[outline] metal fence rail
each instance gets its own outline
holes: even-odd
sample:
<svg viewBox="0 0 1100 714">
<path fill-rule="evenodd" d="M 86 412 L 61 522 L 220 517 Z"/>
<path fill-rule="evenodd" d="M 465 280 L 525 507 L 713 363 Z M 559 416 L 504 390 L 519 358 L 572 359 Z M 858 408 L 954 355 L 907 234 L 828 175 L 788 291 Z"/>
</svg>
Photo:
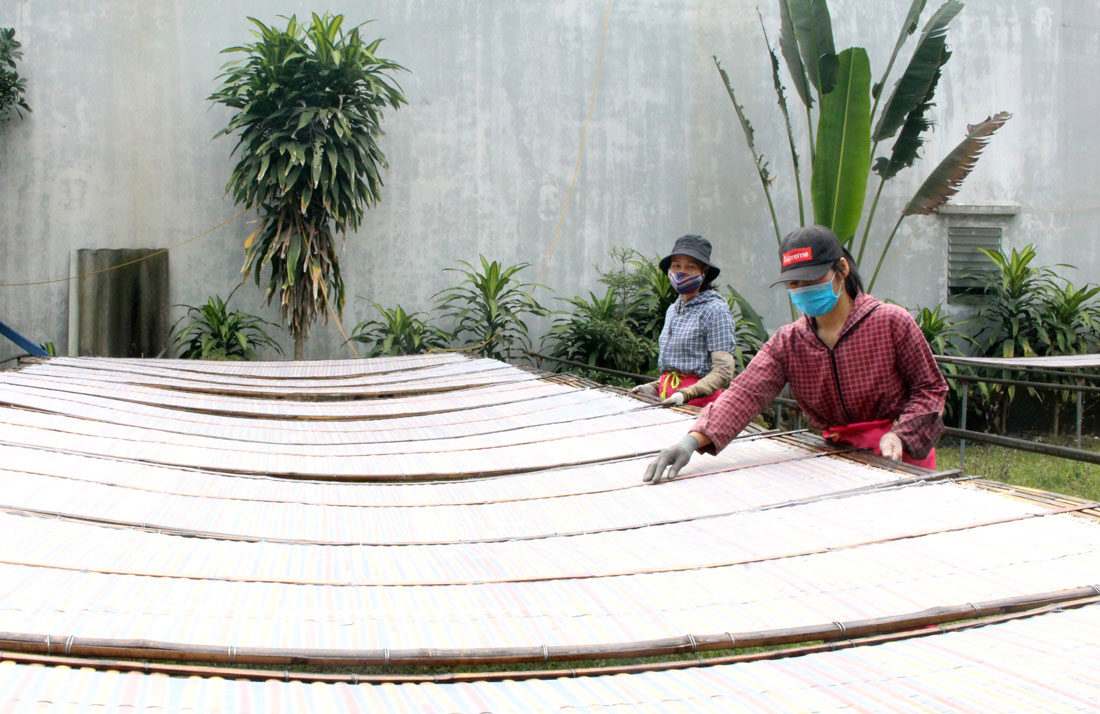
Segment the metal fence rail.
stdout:
<svg viewBox="0 0 1100 714">
<path fill-rule="evenodd" d="M 946 427 L 946 435 L 959 438 L 960 460 L 960 469 L 964 467 L 966 442 L 971 441 L 992 444 L 1009 448 L 1084 462 L 1100 464 L 1100 454 L 1082 448 L 1083 394 L 1100 394 L 1100 386 L 1065 384 L 944 373 L 945 379 L 968 383 L 986 383 L 1001 384 L 1026 388 L 1076 392 L 1075 448 L 1040 443 L 1033 441 L 968 430 L 967 426 L 968 388 L 962 390 L 960 410 L 960 422 L 958 427 Z M 1099 379 L 1100 375 L 1095 375 L 1077 372 L 1060 372 L 1029 367 L 1014 368 L 1006 366 L 978 365 L 968 362 L 957 362 L 949 357 L 935 355 L 937 362 L 958 364 L 1002 371 L 1020 371 L 1031 374 L 1039 374 L 1078 379 Z M 653 381 L 653 376 L 620 371 L 549 356 L 534 352 L 526 352 L 532 357 L 632 379 L 640 382 Z M 779 396 L 774 401 L 776 423 L 781 423 L 785 406 L 795 410 L 795 428 L 801 428 L 801 413 L 795 400 Z"/>
</svg>

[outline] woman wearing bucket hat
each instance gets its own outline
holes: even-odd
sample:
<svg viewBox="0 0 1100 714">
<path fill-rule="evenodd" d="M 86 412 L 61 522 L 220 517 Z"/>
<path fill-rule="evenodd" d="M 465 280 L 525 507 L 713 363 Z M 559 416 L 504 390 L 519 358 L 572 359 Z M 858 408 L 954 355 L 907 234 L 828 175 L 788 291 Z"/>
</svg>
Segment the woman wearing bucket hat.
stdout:
<svg viewBox="0 0 1100 714">
<path fill-rule="evenodd" d="M 795 230 L 783 239 L 779 252 L 781 271 L 774 285 L 785 282 L 792 302 L 805 316 L 779 329 L 717 401 L 700 413 L 691 430 L 678 444 L 664 449 L 648 467 L 643 480 L 654 483 L 675 477 L 696 450 L 718 453 L 790 383 L 791 391 L 811 425 L 822 430 L 825 438 L 863 448 L 872 448 L 876 454 L 929 468 L 935 468 L 934 444 L 944 432 L 942 417 L 947 385 L 919 328 L 904 307 L 882 303 L 864 292 L 855 263 L 832 231 L 819 225 Z"/>
<path fill-rule="evenodd" d="M 715 401 L 729 383 L 733 369 L 734 325 L 728 302 L 712 289 L 712 283 L 721 270 L 711 263 L 711 243 L 698 235 L 686 235 L 677 239 L 671 253 L 660 261 L 659 267 L 668 274 L 671 282 L 679 297 L 667 310 L 659 344 L 659 368 L 662 372 L 660 380 L 635 387 L 633 392 L 662 400 L 664 406 L 694 405 L 700 407 Z"/>
</svg>

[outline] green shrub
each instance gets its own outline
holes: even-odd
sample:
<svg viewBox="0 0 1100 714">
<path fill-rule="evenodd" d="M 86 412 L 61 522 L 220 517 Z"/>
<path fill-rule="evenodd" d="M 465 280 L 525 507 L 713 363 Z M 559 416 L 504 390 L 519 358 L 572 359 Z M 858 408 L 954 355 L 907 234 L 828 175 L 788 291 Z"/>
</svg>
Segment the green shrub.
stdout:
<svg viewBox="0 0 1100 714">
<path fill-rule="evenodd" d="M 426 314 L 418 312 L 407 313 L 400 304 L 389 310 L 376 302 L 372 303 L 379 313 L 381 319 L 361 322 L 355 327 L 350 339 L 371 346 L 365 357 L 405 355 L 422 353 L 433 349 L 447 347 L 450 335 L 420 318 Z"/>
<path fill-rule="evenodd" d="M 381 146 L 383 112 L 408 103 L 392 75 L 406 68 L 377 54 L 383 39 L 370 40 L 360 34 L 363 23 L 344 30 L 343 15 L 313 14 L 309 22 L 299 23 L 294 15 L 285 18 L 285 29 L 267 25 L 252 17 L 254 43 L 222 49 L 223 54 L 242 55 L 223 66 L 222 85 L 207 99 L 234 110 L 227 124 L 216 136 L 238 136 L 233 152 L 239 158 L 226 187 L 236 203 L 259 213 L 259 226 L 246 240 L 243 274 L 253 274 L 257 285 L 264 284 L 268 303 L 278 293 L 283 318 L 295 340 L 295 357 L 300 360 L 312 322 L 321 315 L 327 320 L 326 303 L 339 314 L 344 304 L 345 289 L 339 262 L 339 243 L 359 228 L 366 210 L 382 199 L 382 170 L 388 167 Z"/>
<path fill-rule="evenodd" d="M 938 304 L 935 308 L 919 307 L 915 310 L 914 318 L 934 354 L 948 356 L 965 356 L 973 349 L 977 347 L 976 341 L 962 328 L 969 320 L 953 321 L 942 312 L 943 306 Z M 950 389 L 945 404 L 945 417 L 958 416 L 963 389 L 967 389 L 979 399 L 988 399 L 988 385 L 983 383 L 972 383 L 948 378 L 947 382 Z M 976 372 L 968 366 L 942 362 L 938 365 L 945 375 L 972 375 Z"/>
<path fill-rule="evenodd" d="M 556 319 L 544 339 L 552 341 L 551 356 L 625 372 L 644 373 L 656 362 L 657 342 L 639 333 L 639 326 L 635 317 L 626 312 L 623 304 L 617 300 L 615 290 L 609 287 L 602 298 L 590 292 L 588 299 L 576 297 L 567 300 L 574 310 Z M 599 381 L 607 381 L 606 373 Z"/>
<path fill-rule="evenodd" d="M 609 252 L 615 267 L 607 271 L 596 269 L 607 290 L 602 296 L 590 292 L 587 297 L 576 297 L 566 300 L 573 310 L 561 312 L 544 339 L 544 350 L 547 342 L 552 356 L 600 367 L 642 374 L 655 374 L 658 367 L 659 339 L 667 310 L 677 298 L 666 273 L 659 268 L 659 258 L 649 259 L 630 248 L 614 248 Z M 726 298 L 734 317 L 737 345 L 734 355 L 738 372 L 742 370 L 768 338 L 763 319 L 735 289 L 727 287 Z M 595 379 L 606 382 L 611 378 L 605 374 Z"/>
<path fill-rule="evenodd" d="M 240 286 L 239 284 L 224 301 L 218 296 L 211 296 L 203 306 L 178 305 L 187 309 L 186 313 L 172 326 L 172 346 L 184 346 L 180 357 L 186 359 L 221 360 L 256 360 L 255 348 L 268 347 L 282 355 L 282 347 L 261 326 L 279 327 L 277 325 L 252 314 L 228 310 L 228 303 Z M 190 318 L 189 322 L 181 328 L 180 323 Z"/>
<path fill-rule="evenodd" d="M 736 369 L 738 373 L 742 371 L 770 337 L 764 325 L 762 317 L 740 293 L 731 286 L 727 286 L 726 298 L 734 318 L 736 344 L 734 356 Z"/>
<path fill-rule="evenodd" d="M 657 265 L 658 259 L 650 260 L 631 248 L 616 247 L 608 251 L 614 267 L 605 271 L 596 266 L 598 281 L 608 287 L 602 296 L 590 292 L 587 297 L 564 299 L 573 309 L 566 311 L 556 311 L 557 317 L 542 342 L 542 349 L 549 351 L 552 356 L 600 367 L 639 374 L 649 374 L 657 369 L 658 339 L 663 323 L 665 311 L 676 297 L 667 276 Z M 610 375 L 593 370 L 584 375 L 607 384 L 612 379 Z"/>
<path fill-rule="evenodd" d="M 1078 288 L 1060 276 L 1053 268 L 1075 268 L 1071 265 L 1035 266 L 1036 250 L 1031 244 L 1012 252 L 982 250 L 994 264 L 990 270 L 974 273 L 980 288 L 970 299 L 980 305 L 976 318 L 979 327 L 976 337 L 979 353 L 985 356 L 1006 358 L 1085 353 L 1095 347 L 1100 336 L 1100 309 L 1094 300 L 1100 293 L 1100 287 L 1087 285 Z M 975 405 L 976 409 L 999 434 L 1007 430 L 1011 405 L 1016 396 L 1016 386 L 992 384 L 980 390 Z M 1072 392 L 1039 391 L 1027 388 L 1031 395 L 1052 404 L 1055 431 L 1062 403 L 1075 398 Z M 1060 382 L 1072 378 L 1029 375 L 1031 380 Z M 1004 379 L 1020 379 L 1019 372 L 1004 370 L 994 374 Z"/>
<path fill-rule="evenodd" d="M 21 118 L 23 110 L 30 113 L 31 109 L 25 100 L 26 81 L 17 74 L 16 67 L 16 60 L 22 59 L 21 43 L 14 39 L 15 32 L 13 28 L 0 28 L 0 123 L 10 122 L 12 109 Z"/>
<path fill-rule="evenodd" d="M 465 277 L 459 285 L 442 290 L 434 296 L 437 308 L 454 323 L 453 337 L 457 340 L 466 342 L 476 353 L 488 358 L 507 359 L 513 356 L 517 346 L 528 350 L 530 346 L 528 327 L 522 316 L 545 316 L 550 313 L 530 293 L 537 285 L 521 282 L 514 276 L 530 264 L 522 263 L 506 267 L 495 261 L 490 262 L 480 255 L 481 271 L 466 261 L 459 261 L 465 268 L 444 268 L 461 274 Z"/>
<path fill-rule="evenodd" d="M 666 272 L 659 268 L 660 257 L 647 258 L 641 254 L 631 250 L 626 262 L 631 266 L 631 272 L 635 279 L 636 290 L 631 299 L 631 313 L 639 324 L 642 334 L 655 342 L 659 339 L 667 310 L 679 297 L 673 288 Z M 656 356 L 652 367 L 656 369 Z"/>
</svg>

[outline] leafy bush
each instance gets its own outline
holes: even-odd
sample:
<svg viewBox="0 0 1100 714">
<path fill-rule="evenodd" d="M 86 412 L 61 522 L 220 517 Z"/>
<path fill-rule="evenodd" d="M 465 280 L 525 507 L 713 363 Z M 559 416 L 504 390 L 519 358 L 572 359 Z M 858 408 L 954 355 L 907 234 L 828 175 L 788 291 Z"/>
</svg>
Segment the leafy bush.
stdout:
<svg viewBox="0 0 1100 714">
<path fill-rule="evenodd" d="M 609 287 L 602 298 L 590 292 L 588 299 L 577 297 L 566 300 L 574 308 L 572 312 L 556 319 L 545 338 L 553 341 L 552 356 L 600 367 L 635 373 L 648 371 L 650 364 L 656 361 L 657 346 L 655 341 L 639 333 L 638 321 L 616 297 L 616 291 Z M 606 375 L 599 380 L 606 381 Z"/>
<path fill-rule="evenodd" d="M 292 14 L 283 30 L 251 18 L 255 43 L 227 48 L 222 53 L 246 55 L 225 65 L 220 88 L 207 99 L 235 110 L 228 123 L 216 136 L 240 133 L 233 151 L 240 156 L 226 187 L 236 203 L 258 211 L 260 225 L 246 240 L 243 273 L 253 275 L 258 286 L 266 269 L 266 297 L 269 302 L 278 293 L 282 316 L 295 339 L 295 357 L 299 360 L 312 322 L 320 315 L 327 320 L 326 301 L 339 312 L 345 301 L 336 237 L 358 230 L 366 209 L 381 201 L 382 170 L 388 166 L 379 144 L 383 110 L 396 110 L 407 101 L 391 75 L 405 68 L 376 54 L 382 41 L 362 38 L 359 25 L 344 31 L 342 15 L 323 14 L 301 24 Z"/>
<path fill-rule="evenodd" d="M 942 312 L 943 306 L 938 304 L 935 308 L 919 307 L 915 310 L 914 318 L 934 354 L 948 356 L 965 356 L 969 350 L 977 347 L 976 341 L 962 328 L 969 320 L 953 321 Z M 963 388 L 977 394 L 979 399 L 988 399 L 988 385 L 984 383 L 947 379 L 949 390 L 945 406 L 945 416 L 956 416 L 960 407 Z M 975 373 L 972 368 L 958 364 L 941 362 L 939 366 L 944 375 L 971 375 Z"/>
<path fill-rule="evenodd" d="M 596 267 L 599 282 L 608 286 L 603 296 L 590 292 L 587 298 L 577 297 L 564 300 L 572 307 L 572 311 L 557 311 L 553 325 L 543 339 L 543 350 L 550 343 L 549 351 L 552 356 L 600 367 L 639 374 L 650 373 L 657 369 L 658 342 L 665 312 L 676 297 L 667 276 L 657 265 L 658 259 L 649 260 L 633 249 L 617 247 L 608 252 L 615 267 L 606 271 Z M 605 383 L 612 379 L 609 375 L 594 370 L 584 375 Z"/>
<path fill-rule="evenodd" d="M 741 372 L 770 337 L 764 325 L 762 317 L 740 293 L 731 286 L 727 286 L 726 298 L 734 318 L 736 346 L 734 355 L 736 371 Z"/>
<path fill-rule="evenodd" d="M 642 334 L 655 342 L 659 339 L 668 307 L 679 297 L 673 288 L 666 272 L 659 268 L 660 257 L 647 258 L 635 251 L 630 251 L 627 260 L 635 277 L 636 292 L 632 297 L 632 314 L 639 323 Z M 652 368 L 656 368 L 655 356 Z"/>
<path fill-rule="evenodd" d="M 1094 301 L 1100 291 L 1100 287 L 1087 285 L 1077 288 L 1067 280 L 1063 286 L 1050 285 L 1044 297 L 1043 321 L 1050 339 L 1050 354 L 1083 354 L 1094 348 L 1100 337 L 1100 309 Z M 1051 434 L 1058 435 L 1061 412 L 1064 406 L 1076 401 L 1076 393 L 1069 391 L 1044 391 L 1041 395 L 1042 400 L 1050 405 L 1052 411 Z M 1075 377 L 1051 377 L 1050 381 L 1057 383 L 1075 383 Z"/>
<path fill-rule="evenodd" d="M 23 111 L 30 112 L 31 110 L 25 100 L 26 81 L 16 73 L 16 60 L 22 59 L 21 43 L 14 39 L 15 32 L 14 28 L 0 28 L 0 123 L 10 122 L 12 109 L 21 118 Z"/>
<path fill-rule="evenodd" d="M 678 298 L 665 272 L 659 268 L 659 258 L 650 259 L 629 248 L 614 248 L 609 253 L 616 267 L 607 271 L 598 270 L 600 282 L 609 286 L 602 297 L 590 292 L 587 298 L 577 297 L 566 300 L 573 308 L 571 312 L 561 312 L 543 341 L 553 343 L 549 351 L 552 356 L 600 367 L 642 374 L 654 374 L 658 368 L 658 345 L 667 309 Z M 738 372 L 742 370 L 768 338 L 763 319 L 735 289 L 728 287 L 725 295 L 734 317 L 737 345 L 734 355 Z M 593 378 L 605 382 L 611 379 L 608 375 L 592 372 Z"/>
<path fill-rule="evenodd" d="M 228 310 L 228 303 L 240 286 L 238 285 L 224 301 L 218 296 L 211 296 L 203 306 L 179 305 L 186 308 L 186 313 L 172 327 L 172 345 L 185 347 L 179 357 L 186 359 L 221 360 L 256 360 L 254 348 L 269 347 L 282 355 L 282 347 L 261 326 L 279 327 L 277 325 L 252 314 Z M 189 322 L 180 329 L 180 323 L 189 318 Z"/>
<path fill-rule="evenodd" d="M 1042 320 L 1047 334 L 1050 340 L 1049 351 L 1055 354 L 1080 354 L 1085 353 L 1096 344 L 1100 331 L 1100 309 L 1093 300 L 1100 292 L 1100 286 L 1086 285 L 1078 289 L 1071 282 L 1067 281 L 1062 287 L 1052 283 L 1047 289 L 1043 301 Z"/>
<path fill-rule="evenodd" d="M 445 289 L 435 295 L 437 308 L 455 323 L 453 335 L 456 340 L 466 339 L 481 356 L 497 359 L 506 359 L 512 356 L 516 346 L 529 349 L 528 327 L 522 316 L 546 316 L 550 312 L 536 301 L 529 292 L 536 285 L 520 282 L 514 276 L 530 264 L 522 263 L 507 267 L 495 261 L 490 262 L 480 255 L 481 271 L 466 261 L 459 261 L 465 268 L 444 268 L 466 276 L 459 285 Z"/>
<path fill-rule="evenodd" d="M 425 314 L 419 312 L 407 313 L 400 304 L 389 310 L 376 302 L 373 304 L 380 314 L 381 319 L 361 322 L 356 326 L 350 339 L 369 345 L 370 349 L 365 357 L 405 355 L 422 353 L 431 349 L 446 347 L 450 338 L 447 333 L 422 319 Z"/>
<path fill-rule="evenodd" d="M 1045 298 L 1054 284 L 1055 272 L 1047 266 L 1035 267 L 1031 265 L 1036 256 L 1034 245 L 1028 245 L 1020 251 L 1013 249 L 1010 255 L 1000 251 L 980 250 L 994 262 L 995 268 L 975 274 L 981 284 L 982 294 L 979 300 L 982 305 L 976 318 L 980 327 L 977 337 L 984 355 L 1005 358 L 1034 356 L 1047 353 L 1049 337 L 1043 317 Z"/>
<path fill-rule="evenodd" d="M 981 354 L 992 357 L 1021 357 L 1084 353 L 1095 347 L 1100 333 L 1100 308 L 1093 302 L 1100 293 L 1100 287 L 1086 285 L 1079 289 L 1064 279 L 1052 268 L 1073 268 L 1073 265 L 1035 266 L 1036 248 L 1030 244 L 1019 250 L 1014 249 L 1010 252 L 982 250 L 993 262 L 993 269 L 975 273 L 981 292 L 971 298 L 981 305 L 976 318 L 980 326 L 976 336 Z M 976 402 L 976 408 L 999 433 L 1006 432 L 1010 406 L 1016 395 L 1016 386 L 992 384 Z M 1074 398 L 1071 392 L 1039 392 L 1029 387 L 1029 394 L 1053 403 L 1055 431 L 1057 427 L 1061 403 Z M 1001 378 L 1017 379 L 1019 374 L 1006 370 L 998 373 Z M 1067 378 L 1053 377 L 1056 382 Z"/>
</svg>

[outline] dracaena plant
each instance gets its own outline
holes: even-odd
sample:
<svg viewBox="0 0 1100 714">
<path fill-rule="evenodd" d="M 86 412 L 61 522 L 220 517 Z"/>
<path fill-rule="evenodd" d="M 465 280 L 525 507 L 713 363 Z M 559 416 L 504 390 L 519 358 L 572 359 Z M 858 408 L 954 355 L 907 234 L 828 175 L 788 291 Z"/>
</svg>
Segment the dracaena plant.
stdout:
<svg viewBox="0 0 1100 714">
<path fill-rule="evenodd" d="M 182 348 L 180 357 L 186 359 L 221 360 L 256 360 L 256 349 L 263 347 L 282 354 L 282 347 L 264 330 L 264 326 L 279 327 L 253 314 L 228 309 L 228 305 L 239 285 L 223 300 L 218 296 L 210 296 L 205 304 L 196 306 L 180 305 L 187 311 L 172 327 L 172 345 Z"/>
<path fill-rule="evenodd" d="M 259 227 L 246 238 L 243 274 L 253 274 L 259 286 L 266 270 L 266 300 L 278 295 L 283 318 L 295 339 L 295 358 L 299 360 L 311 325 L 320 313 L 327 320 L 326 302 L 340 312 L 346 296 L 337 253 L 337 237 L 359 228 L 366 209 L 381 200 L 381 171 L 388 165 L 378 143 L 384 109 L 397 109 L 407 101 L 390 74 L 405 68 L 376 54 L 382 39 L 368 41 L 360 35 L 360 26 L 344 31 L 342 15 L 325 14 L 300 25 L 293 15 L 281 29 L 251 18 L 255 43 L 224 49 L 223 53 L 245 55 L 225 65 L 220 88 L 208 99 L 236 110 L 226 127 L 216 135 L 239 135 L 234 151 L 240 157 L 226 186 L 236 202 L 259 212 Z"/>
<path fill-rule="evenodd" d="M 943 67 L 950 56 L 945 39 L 948 25 L 964 6 L 956 0 L 948 0 L 926 22 L 907 66 L 879 111 L 883 90 L 902 47 L 917 30 L 927 0 L 912 0 L 884 72 L 874 85 L 866 49 L 856 46 L 836 52 L 827 0 L 778 0 L 781 21 L 779 47 L 791 83 L 805 110 L 811 170 L 809 188 L 813 222 L 830 227 L 861 264 L 884 183 L 915 162 L 931 124 L 928 116 Z M 939 163 L 910 200 L 883 245 L 867 289 L 872 288 L 902 220 L 909 215 L 933 213 L 959 190 L 992 134 L 1011 117 L 1003 111 L 969 128 L 967 137 Z M 753 128 L 728 76 L 716 56 L 714 61 L 738 117 L 764 191 L 778 244 L 784 231 L 771 193 L 774 178 L 764 155 L 757 150 Z M 779 56 L 772 46 L 761 17 L 761 25 L 768 48 L 774 86 L 785 128 L 793 168 L 800 226 L 808 223 L 802 185 L 802 167 L 783 81 Z M 871 173 L 878 175 L 878 186 L 868 216 L 862 219 L 866 190 Z M 888 156 L 875 157 L 881 142 L 893 141 Z M 862 220 L 863 230 L 856 250 L 856 238 Z"/>
<path fill-rule="evenodd" d="M 524 263 L 508 266 L 479 256 L 480 264 L 479 268 L 464 260 L 458 261 L 464 268 L 444 268 L 463 277 L 459 284 L 441 291 L 434 296 L 438 308 L 444 317 L 453 322 L 455 339 L 465 343 L 470 350 L 486 357 L 497 359 L 507 359 L 514 356 L 517 348 L 530 348 L 529 331 L 524 316 L 546 316 L 550 313 L 530 294 L 537 285 L 520 281 L 516 275 L 530 264 Z"/>
<path fill-rule="evenodd" d="M 629 305 L 624 304 L 614 288 L 609 287 L 602 296 L 590 292 L 587 298 L 579 296 L 565 300 L 572 309 L 559 315 L 543 340 L 551 343 L 550 352 L 552 356 L 600 367 L 635 373 L 645 373 L 656 362 L 657 344 L 640 333 L 638 321 L 629 311 Z M 607 376 L 599 376 L 600 381 Z"/>
<path fill-rule="evenodd" d="M 979 328 L 975 336 L 983 356 L 1005 358 L 1041 356 L 1049 353 L 1050 337 L 1044 317 L 1046 295 L 1055 285 L 1056 272 L 1049 266 L 1032 265 L 1037 256 L 1034 246 L 1028 245 L 1019 250 L 1013 248 L 1010 253 L 980 249 L 992 262 L 992 268 L 974 273 L 980 288 L 979 292 L 968 299 L 981 305 L 975 317 Z M 976 408 L 998 433 L 1006 433 L 1010 408 L 1016 396 L 1016 386 L 1011 384 L 989 384 L 988 389 L 976 403 Z M 1012 380 L 1015 376 L 1010 370 L 997 373 L 1000 378 Z M 1037 396 L 1037 392 L 1029 387 L 1030 394 Z"/>
<path fill-rule="evenodd" d="M 449 341 L 449 335 L 428 321 L 424 313 L 417 312 L 409 313 L 399 304 L 392 308 L 387 308 L 378 303 L 372 303 L 379 313 L 379 319 L 361 322 L 354 329 L 350 339 L 370 346 L 367 357 L 406 355 L 423 353 L 434 349 L 445 348 Z"/>
</svg>

